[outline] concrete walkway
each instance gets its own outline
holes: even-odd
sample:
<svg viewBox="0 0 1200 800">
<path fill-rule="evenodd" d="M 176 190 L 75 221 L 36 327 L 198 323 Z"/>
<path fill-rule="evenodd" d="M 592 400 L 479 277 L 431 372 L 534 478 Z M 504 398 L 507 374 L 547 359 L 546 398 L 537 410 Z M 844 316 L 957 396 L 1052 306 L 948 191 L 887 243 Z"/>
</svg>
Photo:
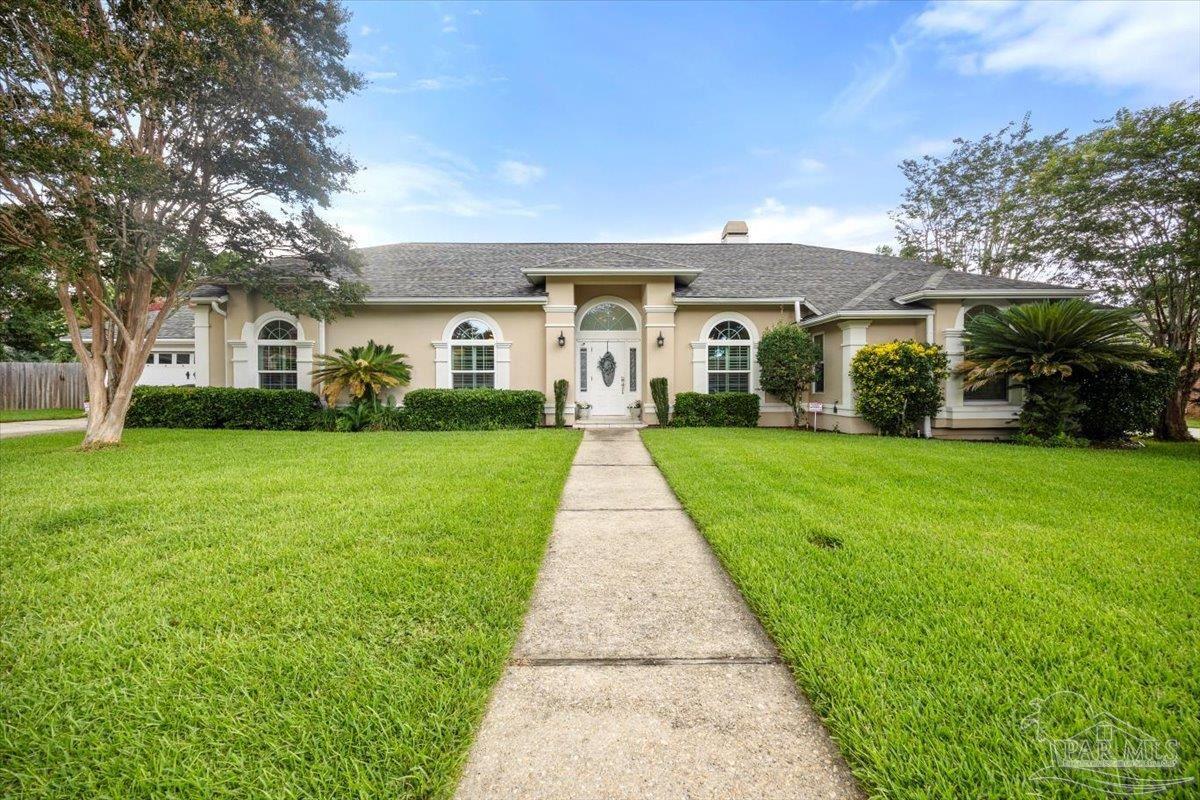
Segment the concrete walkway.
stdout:
<svg viewBox="0 0 1200 800">
<path fill-rule="evenodd" d="M 0 439 L 7 439 L 38 434 L 77 431 L 83 432 L 86 428 L 86 419 L 80 417 L 79 419 L 57 420 L 44 420 L 0 423 Z"/>
<path fill-rule="evenodd" d="M 653 463 L 635 430 L 607 430 L 586 432 L 563 493 L 555 527 L 521 637 L 493 697 L 458 788 L 461 800 L 510 798 L 860 798 L 847 767 L 770 642 Z"/>
</svg>

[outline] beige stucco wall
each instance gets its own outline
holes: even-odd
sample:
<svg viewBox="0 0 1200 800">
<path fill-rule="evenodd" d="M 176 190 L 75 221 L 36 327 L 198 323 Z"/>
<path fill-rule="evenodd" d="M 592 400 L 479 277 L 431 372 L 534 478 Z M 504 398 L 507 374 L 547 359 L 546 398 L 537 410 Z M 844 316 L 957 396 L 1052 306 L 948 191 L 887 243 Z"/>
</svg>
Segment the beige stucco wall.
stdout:
<svg viewBox="0 0 1200 800">
<path fill-rule="evenodd" d="M 412 367 L 411 389 L 437 386 L 434 342 L 441 342 L 449 322 L 458 315 L 474 312 L 491 318 L 499 328 L 501 340 L 511 343 L 508 388 L 541 390 L 552 404 L 554 381 L 562 377 L 569 381 L 568 410 L 573 409 L 576 362 L 574 324 L 579 307 L 600 296 L 617 296 L 639 310 L 643 375 L 640 387 L 647 422 L 656 422 L 649 384 L 653 377 L 666 377 L 672 394 L 706 388 L 696 386 L 692 343 L 701 341 L 703 330 L 714 317 L 730 314 L 749 320 L 759 337 L 772 325 L 794 320 L 792 305 L 674 305 L 672 277 L 653 277 L 617 283 L 600 278 L 548 278 L 546 304 L 512 305 L 415 305 L 361 306 L 354 314 L 326 323 L 322 342 L 319 322 L 301 317 L 303 338 L 314 343 L 314 353 L 364 344 L 369 339 L 398 348 Z M 242 339 L 247 326 L 275 309 L 258 295 L 231 288 L 225 316 L 210 314 L 210 385 L 233 385 L 232 342 Z M 810 397 L 830 410 L 837 404 L 846 405 L 849 393 L 843 383 L 843 344 L 845 335 L 841 324 L 831 321 L 809 331 L 824 336 L 825 390 Z M 939 436 L 994 438 L 1011 430 L 1011 419 L 979 416 L 938 418 L 933 433 Z M 864 333 L 869 344 L 909 338 L 926 340 L 926 319 L 874 319 Z M 964 303 L 959 299 L 934 303 L 934 342 L 945 345 L 945 331 L 955 326 Z M 854 433 L 872 432 L 858 417 L 823 413 L 818 419 L 818 428 Z M 764 401 L 763 425 L 791 425 L 791 414 L 769 395 Z M 561 332 L 566 346 L 556 343 Z M 656 345 L 661 332 L 665 346 Z M 404 390 L 391 393 L 400 400 Z"/>
</svg>

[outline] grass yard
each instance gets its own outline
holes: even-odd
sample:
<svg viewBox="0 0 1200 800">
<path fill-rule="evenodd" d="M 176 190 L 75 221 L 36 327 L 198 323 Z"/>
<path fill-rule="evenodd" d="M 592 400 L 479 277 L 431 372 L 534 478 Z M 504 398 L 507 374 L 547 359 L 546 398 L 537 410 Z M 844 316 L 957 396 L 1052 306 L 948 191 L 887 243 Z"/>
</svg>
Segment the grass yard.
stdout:
<svg viewBox="0 0 1200 800">
<path fill-rule="evenodd" d="M 6 423 L 28 421 L 70 419 L 82 418 L 84 414 L 83 409 L 58 408 L 54 409 L 0 410 L 0 423 Z"/>
<path fill-rule="evenodd" d="M 947 798 L 1100 797 L 1096 791 L 1029 779 L 1051 761 L 1048 747 L 1025 720 L 1033 701 L 1065 689 L 1081 695 L 1055 697 L 1040 718 L 1051 739 L 1084 731 L 1095 713 L 1107 712 L 1158 739 L 1178 740 L 1183 774 L 1200 779 L 1200 444 L 1156 445 L 1137 451 L 1046 450 L 1005 445 L 904 440 L 767 430 L 650 430 L 642 433 L 653 456 L 772 636 L 868 791 L 881 798 Z M 1163 797 L 1184 797 L 1196 784 Z"/>
<path fill-rule="evenodd" d="M 125 447 L 89 454 L 74 451 L 78 433 L 0 441 L 0 797 L 45 797 L 449 797 L 484 706 L 518 631 L 579 435 L 560 431 L 341 434 L 139 430 L 127 432 Z"/>
</svg>

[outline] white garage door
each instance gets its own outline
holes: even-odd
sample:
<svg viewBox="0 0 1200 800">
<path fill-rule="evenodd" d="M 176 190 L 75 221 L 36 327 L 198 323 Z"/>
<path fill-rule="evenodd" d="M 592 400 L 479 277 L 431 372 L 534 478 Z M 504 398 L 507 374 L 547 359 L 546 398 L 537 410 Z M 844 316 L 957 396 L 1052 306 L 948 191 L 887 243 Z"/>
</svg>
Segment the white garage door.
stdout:
<svg viewBox="0 0 1200 800">
<path fill-rule="evenodd" d="M 196 384 L 195 375 L 194 353 L 187 351 L 156 351 L 151 353 L 147 360 L 147 364 L 139 381 L 143 385 L 192 385 Z"/>
</svg>

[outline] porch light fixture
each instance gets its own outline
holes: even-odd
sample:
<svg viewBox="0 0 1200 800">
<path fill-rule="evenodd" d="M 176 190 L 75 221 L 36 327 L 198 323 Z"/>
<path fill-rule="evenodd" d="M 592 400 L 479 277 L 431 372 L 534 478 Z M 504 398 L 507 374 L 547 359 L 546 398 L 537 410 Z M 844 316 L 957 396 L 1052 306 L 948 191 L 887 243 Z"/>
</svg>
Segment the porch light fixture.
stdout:
<svg viewBox="0 0 1200 800">
<path fill-rule="evenodd" d="M 561 331 L 557 338 L 557 343 L 560 348 L 565 347 L 566 341 L 565 335 Z"/>
<path fill-rule="evenodd" d="M 656 343 L 657 347 L 662 348 L 665 343 L 665 339 L 663 334 L 660 330 L 656 339 Z"/>
</svg>

